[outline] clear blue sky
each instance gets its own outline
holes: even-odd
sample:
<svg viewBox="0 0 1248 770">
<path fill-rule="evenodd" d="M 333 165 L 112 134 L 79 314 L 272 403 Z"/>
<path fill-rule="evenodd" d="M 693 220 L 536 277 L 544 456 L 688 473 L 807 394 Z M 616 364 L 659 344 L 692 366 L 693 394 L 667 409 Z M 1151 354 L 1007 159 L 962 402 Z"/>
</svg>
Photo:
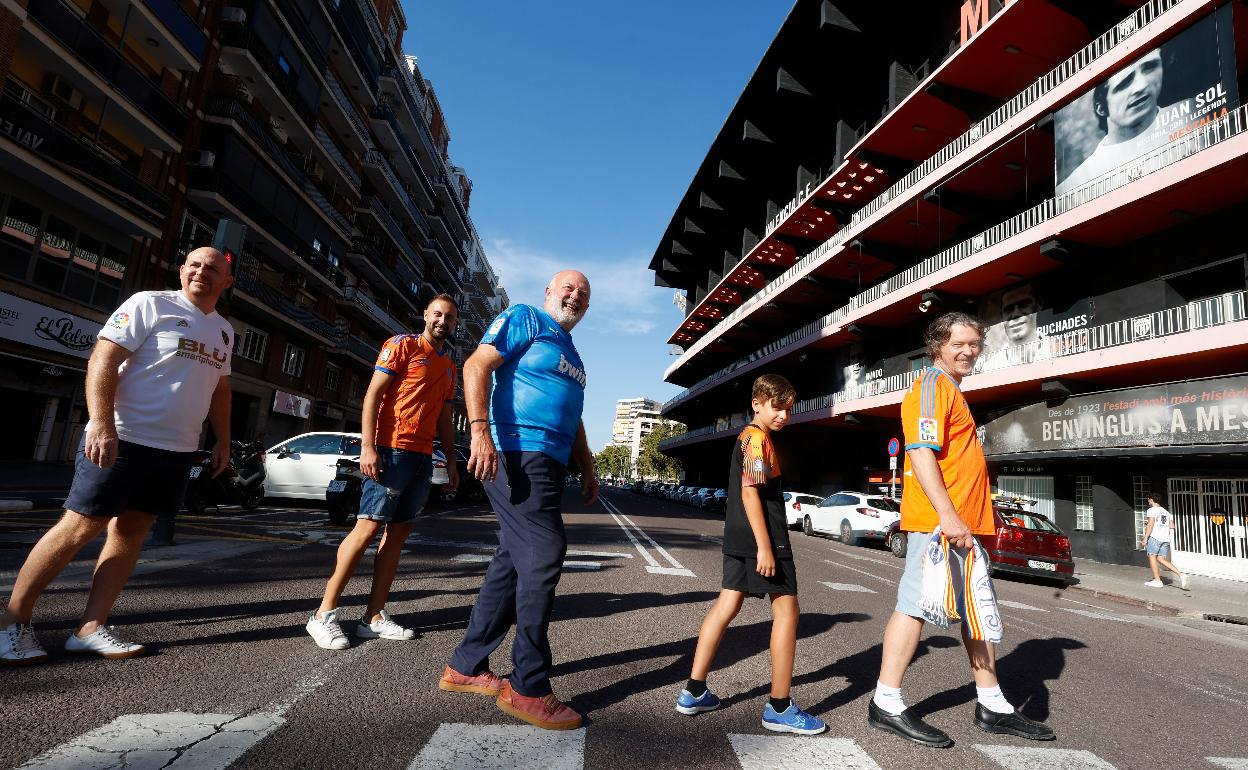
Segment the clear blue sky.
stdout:
<svg viewBox="0 0 1248 770">
<path fill-rule="evenodd" d="M 790 0 L 636 0 L 626 3 L 550 0 L 479 3 L 402 0 L 409 25 L 403 47 L 418 58 L 423 75 L 433 82 L 450 127 L 452 162 L 465 168 L 474 183 L 470 213 L 512 302 L 540 304 L 545 283 L 558 268 L 577 268 L 588 275 L 594 288 L 590 310 L 573 335 L 589 374 L 584 419 L 591 447 L 596 452 L 609 440 L 616 399 L 643 396 L 665 400 L 681 390 L 662 381 L 662 372 L 673 360 L 665 341 L 682 316 L 672 303 L 673 290 L 655 287 L 647 265 L 678 202 L 726 116 L 791 7 Z"/>
</svg>

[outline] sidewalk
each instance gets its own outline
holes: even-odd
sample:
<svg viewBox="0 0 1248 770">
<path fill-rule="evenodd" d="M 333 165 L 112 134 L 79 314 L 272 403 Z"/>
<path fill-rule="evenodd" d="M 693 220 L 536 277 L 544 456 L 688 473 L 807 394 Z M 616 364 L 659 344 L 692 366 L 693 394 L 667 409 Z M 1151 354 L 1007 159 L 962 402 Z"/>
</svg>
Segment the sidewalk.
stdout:
<svg viewBox="0 0 1248 770">
<path fill-rule="evenodd" d="M 8 493 L 12 490 L 68 490 L 73 477 L 74 468 L 72 463 L 57 463 L 26 461 L 0 461 L 0 496 L 13 496 Z"/>
<path fill-rule="evenodd" d="M 1170 572 L 1162 571 L 1165 588 L 1151 588 L 1144 585 L 1152 576 L 1146 567 L 1109 564 L 1076 558 L 1074 575 L 1080 580 L 1070 589 L 1118 598 L 1147 607 L 1172 609 L 1185 617 L 1230 616 L 1248 624 L 1248 583 L 1189 575 L 1189 591 L 1181 590 Z"/>
</svg>

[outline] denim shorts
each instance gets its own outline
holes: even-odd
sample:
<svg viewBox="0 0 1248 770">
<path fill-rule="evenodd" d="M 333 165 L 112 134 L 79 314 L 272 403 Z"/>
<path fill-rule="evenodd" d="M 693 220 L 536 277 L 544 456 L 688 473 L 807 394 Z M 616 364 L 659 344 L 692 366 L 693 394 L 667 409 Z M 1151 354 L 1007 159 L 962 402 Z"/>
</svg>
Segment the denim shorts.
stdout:
<svg viewBox="0 0 1248 770">
<path fill-rule="evenodd" d="M 924 616 L 919 604 L 922 597 L 922 561 L 927 546 L 931 539 L 932 533 L 909 532 L 907 542 L 906 565 L 899 583 L 897 601 L 895 611 L 923 620 Z M 967 555 L 966 550 L 950 547 L 950 568 L 960 570 Z M 955 573 L 955 585 L 961 582 Z M 951 622 L 961 622 L 959 619 Z"/>
<path fill-rule="evenodd" d="M 432 458 L 430 454 L 379 446 L 377 450 L 380 464 L 379 481 L 366 478 L 363 484 L 359 509 L 356 517 L 384 522 L 403 523 L 411 521 L 422 512 L 427 502 L 431 488 Z"/>
<path fill-rule="evenodd" d="M 1171 543 L 1159 541 L 1155 538 L 1150 536 L 1147 540 L 1146 545 L 1146 554 L 1156 556 L 1161 556 L 1169 559 L 1171 555 Z"/>
<path fill-rule="evenodd" d="M 102 468 L 89 461 L 81 449 L 76 453 L 74 477 L 64 507 L 77 513 L 93 517 L 115 517 L 130 509 L 160 516 L 174 516 L 182 506 L 194 452 L 179 452 L 154 448 L 119 440 L 117 457 L 112 467 Z"/>
</svg>

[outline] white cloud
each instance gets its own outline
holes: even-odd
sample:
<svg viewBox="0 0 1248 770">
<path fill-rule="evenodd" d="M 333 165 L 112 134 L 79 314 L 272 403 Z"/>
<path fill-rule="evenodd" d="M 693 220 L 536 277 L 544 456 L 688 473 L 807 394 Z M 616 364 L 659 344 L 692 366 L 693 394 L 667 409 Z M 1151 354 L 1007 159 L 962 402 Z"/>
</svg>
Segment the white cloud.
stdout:
<svg viewBox="0 0 1248 770">
<path fill-rule="evenodd" d="M 542 304 L 545 286 L 554 274 L 563 269 L 579 269 L 589 278 L 592 290 L 590 310 L 585 322 L 589 326 L 605 328 L 628 334 L 649 334 L 655 330 L 657 317 L 665 302 L 665 291 L 655 288 L 644 258 L 622 259 L 583 257 L 568 259 L 552 254 L 535 251 L 522 247 L 505 238 L 489 239 L 487 254 L 513 303 Z"/>
</svg>

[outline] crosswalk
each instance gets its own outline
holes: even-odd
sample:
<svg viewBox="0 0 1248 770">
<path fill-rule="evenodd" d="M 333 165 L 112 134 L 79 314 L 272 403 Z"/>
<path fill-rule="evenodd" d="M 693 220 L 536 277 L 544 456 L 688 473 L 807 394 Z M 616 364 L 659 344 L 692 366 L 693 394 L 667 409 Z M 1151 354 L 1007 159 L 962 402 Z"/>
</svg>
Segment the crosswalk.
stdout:
<svg viewBox="0 0 1248 770">
<path fill-rule="evenodd" d="M 225 770 L 256 744 L 285 725 L 284 708 L 243 715 L 178 713 L 125 715 L 34 758 L 16 770 L 133 770 L 137 768 L 206 769 Z M 547 770 L 581 770 L 585 765 L 587 728 L 571 731 L 548 731 L 521 724 L 497 725 L 441 723 L 412 759 L 395 757 L 410 770 L 480 770 L 503 768 L 543 768 Z M 852 738 L 825 735 L 806 739 L 788 735 L 730 733 L 725 736 L 741 770 L 770 770 L 776 767 L 825 768 L 843 770 L 882 770 L 882 765 Z M 1116 765 L 1087 750 L 1014 745 L 972 744 L 970 748 L 995 766 L 1008 770 L 1119 770 Z M 1248 770 L 1248 757 L 1209 757 L 1184 766 Z M 1137 765 L 1127 757 L 1121 766 L 1125 769 Z"/>
</svg>

